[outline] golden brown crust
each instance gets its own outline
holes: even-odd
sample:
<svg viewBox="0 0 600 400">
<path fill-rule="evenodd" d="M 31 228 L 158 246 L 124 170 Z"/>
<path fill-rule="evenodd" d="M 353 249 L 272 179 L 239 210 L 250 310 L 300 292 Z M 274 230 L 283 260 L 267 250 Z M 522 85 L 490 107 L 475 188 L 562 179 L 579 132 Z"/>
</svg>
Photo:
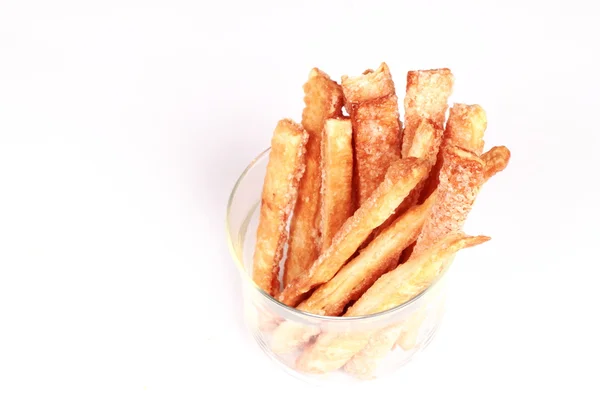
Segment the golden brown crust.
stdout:
<svg viewBox="0 0 600 400">
<path fill-rule="evenodd" d="M 460 231 L 471 209 L 483 182 L 483 171 L 484 165 L 480 157 L 471 152 L 456 146 L 445 146 L 442 150 L 442 157 L 443 161 L 439 177 L 440 181 L 437 190 L 437 199 L 414 247 L 413 254 L 423 251 L 441 238 L 452 232 Z"/>
<path fill-rule="evenodd" d="M 345 118 L 327 120 L 323 131 L 321 167 L 322 174 L 321 195 L 321 233 L 322 239 L 321 252 L 330 246 L 333 237 L 343 224 L 353 214 L 352 183 L 353 160 L 352 129 L 351 121 Z"/>
<path fill-rule="evenodd" d="M 387 65 L 383 62 L 376 71 L 366 71 L 361 75 L 354 77 L 342 76 L 342 86 L 349 113 L 352 121 L 355 151 L 355 173 L 354 178 L 356 189 L 356 200 L 359 207 L 366 200 L 381 182 L 388 167 L 399 158 L 401 153 L 398 102 L 391 74 Z"/>
<path fill-rule="evenodd" d="M 298 183 L 304 172 L 304 160 L 306 144 L 308 135 L 302 126 L 289 119 L 282 119 L 278 123 L 274 131 L 271 142 L 271 149 L 262 192 L 259 223 L 257 230 L 255 250 L 253 256 L 253 279 L 258 286 L 267 293 L 273 296 L 277 295 L 280 289 L 279 280 L 279 263 L 283 254 L 283 249 L 286 239 L 286 223 L 297 196 Z"/>
<path fill-rule="evenodd" d="M 491 239 L 486 236 L 468 236 L 461 232 L 451 234 L 446 236 L 417 256 L 411 258 L 408 262 L 385 274 L 376 281 L 343 316 L 363 316 L 385 311 L 403 304 L 418 295 L 430 286 L 448 264 L 444 261 L 460 250 L 483 243 Z M 297 370 L 316 373 L 325 373 L 341 367 L 368 344 L 369 340 L 378 330 L 372 331 L 345 333 L 329 332 L 319 335 L 313 343 L 306 347 L 296 363 Z"/>
<path fill-rule="evenodd" d="M 302 295 L 316 286 L 325 282 L 332 278 L 352 255 L 373 230 L 387 219 L 417 183 L 424 179 L 427 169 L 424 161 L 413 158 L 407 158 L 398 161 L 389 168 L 383 181 L 369 198 L 363 204 L 343 225 L 333 238 L 331 246 L 319 256 L 307 272 L 288 284 L 278 298 L 282 302 L 290 306 L 296 306 L 301 299 Z"/>
<path fill-rule="evenodd" d="M 484 172 L 484 182 L 488 180 L 493 176 L 498 173 L 504 170 L 507 166 L 511 156 L 510 150 L 504 146 L 495 146 L 481 156 L 482 159 L 485 165 Z"/>
<path fill-rule="evenodd" d="M 448 100 L 453 91 L 454 77 L 449 69 L 440 69 L 409 71 L 407 75 L 406 95 L 404 101 L 405 115 L 405 119 L 402 143 L 402 156 L 406 157 L 410 150 L 415 133 L 420 124 L 423 119 L 430 119 L 436 128 L 444 129 L 445 115 L 448 105 Z"/>
<path fill-rule="evenodd" d="M 309 136 L 307 145 L 306 164 L 306 170 L 300 181 L 298 192 L 298 197 L 290 223 L 290 236 L 284 270 L 283 279 L 284 286 L 298 276 L 306 271 L 317 257 L 320 250 L 319 211 L 321 176 L 321 137 L 325 119 L 342 116 L 343 96 L 341 87 L 326 74 L 314 67 L 310 73 L 308 81 L 303 85 L 305 107 L 302 114 L 302 124 Z"/>
</svg>

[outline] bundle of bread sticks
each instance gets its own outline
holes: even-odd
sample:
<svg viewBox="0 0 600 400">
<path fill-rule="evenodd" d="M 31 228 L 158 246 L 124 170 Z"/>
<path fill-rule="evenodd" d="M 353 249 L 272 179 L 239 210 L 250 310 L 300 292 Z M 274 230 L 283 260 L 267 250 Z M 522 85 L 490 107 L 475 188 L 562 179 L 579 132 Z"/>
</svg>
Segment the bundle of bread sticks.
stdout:
<svg viewBox="0 0 600 400">
<path fill-rule="evenodd" d="M 357 76 L 342 76 L 339 83 L 315 67 L 303 87 L 305 104 L 300 124 L 287 118 L 278 122 L 273 134 L 262 194 L 252 269 L 252 279 L 264 292 L 288 306 L 314 315 L 348 317 L 371 315 L 402 305 L 427 289 L 445 269 L 458 251 L 488 241 L 490 237 L 466 235 L 462 228 L 484 183 L 507 166 L 511 152 L 504 146 L 495 146 L 484 152 L 484 133 L 487 128 L 486 113 L 480 105 L 454 103 L 450 108 L 448 102 L 453 90 L 454 76 L 448 68 L 408 71 L 402 117 L 395 86 L 389 67 L 384 62 L 375 70 L 370 69 Z M 376 360 L 390 351 L 403 332 L 399 326 L 391 326 L 378 332 L 325 332 L 290 321 L 282 321 L 272 331 L 274 351 L 282 353 L 301 350 L 294 367 L 303 372 L 324 373 L 340 369 L 358 377 L 371 377 Z"/>
</svg>

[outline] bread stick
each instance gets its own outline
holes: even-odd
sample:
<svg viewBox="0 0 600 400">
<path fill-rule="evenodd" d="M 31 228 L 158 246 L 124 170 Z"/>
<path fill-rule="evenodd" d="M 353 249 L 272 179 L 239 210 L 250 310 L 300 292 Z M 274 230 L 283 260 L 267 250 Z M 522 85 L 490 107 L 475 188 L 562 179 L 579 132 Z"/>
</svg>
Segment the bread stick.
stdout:
<svg viewBox="0 0 600 400">
<path fill-rule="evenodd" d="M 307 145 L 306 164 L 306 170 L 299 183 L 298 196 L 290 223 L 290 235 L 286 260 L 284 265 L 283 282 L 284 286 L 298 276 L 305 273 L 320 252 L 319 209 L 321 177 L 321 136 L 326 119 L 342 116 L 343 96 L 341 87 L 326 74 L 314 67 L 310 73 L 308 81 L 303 85 L 305 95 L 304 99 L 305 105 L 302 116 L 302 124 L 309 136 Z"/>
<path fill-rule="evenodd" d="M 382 182 L 373 193 L 342 226 L 335 235 L 330 246 L 322 253 L 305 274 L 301 275 L 287 285 L 277 299 L 289 306 L 295 307 L 301 299 L 302 295 L 316 286 L 329 281 L 352 255 L 373 230 L 387 219 L 410 192 L 425 176 L 427 169 L 424 161 L 412 157 L 396 161 L 388 170 Z"/>
<path fill-rule="evenodd" d="M 433 206 L 413 249 L 413 253 L 419 253 L 446 235 L 452 232 L 460 231 L 471 209 L 483 183 L 483 176 L 484 164 L 480 157 L 471 152 L 456 146 L 448 146 L 442 149 L 443 162 L 439 177 L 440 181 L 438 186 L 437 201 Z"/>
<path fill-rule="evenodd" d="M 305 151 L 308 135 L 302 126 L 289 119 L 284 119 L 279 121 L 274 131 L 271 141 L 271 148 L 262 193 L 259 220 L 256 237 L 256 243 L 253 258 L 253 265 L 252 274 L 254 282 L 264 291 L 275 297 L 280 291 L 279 274 L 279 266 L 283 253 L 283 249 L 286 239 L 286 228 L 287 220 L 296 199 L 298 183 L 304 172 Z"/>
<path fill-rule="evenodd" d="M 322 241 L 320 250 L 323 251 L 329 247 L 333 237 L 344 223 L 353 213 L 352 185 L 353 161 L 352 129 L 351 120 L 345 118 L 327 120 L 323 131 L 321 169 L 322 176 L 321 191 L 321 231 Z"/>
<path fill-rule="evenodd" d="M 363 204 L 382 181 L 389 166 L 400 158 L 401 151 L 398 101 L 393 80 L 387 64 L 382 63 L 376 71 L 368 70 L 361 75 L 353 77 L 343 76 L 341 82 L 349 113 L 352 121 L 355 150 L 355 173 L 354 178 L 358 206 Z"/>
</svg>

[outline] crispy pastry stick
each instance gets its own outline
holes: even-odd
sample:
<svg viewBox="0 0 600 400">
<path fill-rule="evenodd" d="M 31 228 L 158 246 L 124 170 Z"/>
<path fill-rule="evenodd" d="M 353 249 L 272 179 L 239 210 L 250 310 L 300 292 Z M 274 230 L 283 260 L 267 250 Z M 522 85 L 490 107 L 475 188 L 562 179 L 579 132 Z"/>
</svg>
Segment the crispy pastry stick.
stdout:
<svg viewBox="0 0 600 400">
<path fill-rule="evenodd" d="M 279 263 L 283 254 L 283 249 L 286 239 L 286 227 L 287 219 L 296 199 L 298 183 L 304 172 L 304 161 L 305 151 L 308 135 L 302 126 L 289 119 L 282 119 L 278 123 L 274 131 L 271 142 L 271 148 L 262 193 L 260 213 L 256 239 L 256 244 L 253 256 L 253 280 L 260 288 L 274 297 L 280 291 L 279 278 Z"/>
<path fill-rule="evenodd" d="M 430 119 L 436 128 L 444 129 L 445 114 L 448 107 L 448 100 L 453 91 L 454 77 L 449 69 L 433 69 L 431 70 L 425 70 L 409 71 L 407 75 L 406 95 L 404 100 L 405 116 L 405 121 L 402 142 L 402 156 L 407 157 L 412 145 L 415 133 L 420 124 L 423 119 Z"/>
<path fill-rule="evenodd" d="M 298 197 L 290 223 L 290 236 L 287 255 L 284 268 L 283 281 L 284 286 L 298 276 L 306 271 L 317 257 L 320 251 L 319 214 L 321 175 L 321 136 L 326 119 L 342 116 L 343 96 L 341 87 L 326 74 L 314 67 L 310 73 L 308 81 L 303 85 L 305 106 L 302 116 L 302 124 L 309 135 L 306 158 L 306 170 L 300 181 L 298 192 Z"/>
<path fill-rule="evenodd" d="M 382 63 L 376 71 L 368 70 L 361 75 L 353 77 L 343 76 L 341 82 L 349 113 L 352 121 L 355 150 L 355 171 L 354 179 L 356 188 L 357 206 L 362 205 L 382 181 L 389 166 L 400 157 L 401 152 L 398 101 L 393 80 L 387 64 Z"/>
<path fill-rule="evenodd" d="M 345 314 L 345 316 L 359 316 L 368 315 L 384 311 L 403 304 L 422 292 L 440 275 L 445 264 L 444 260 L 464 248 L 475 246 L 490 239 L 485 236 L 468 236 L 463 233 L 454 233 L 445 237 L 416 257 L 412 258 L 406 263 L 380 277 Z M 296 362 L 296 368 L 301 371 L 313 373 L 325 373 L 340 368 L 367 345 L 373 331 L 362 331 L 360 332 L 326 332 L 318 336 L 315 342 L 307 346 Z"/>
<path fill-rule="evenodd" d="M 438 201 L 434 205 L 428 218 L 416 242 L 413 253 L 418 253 L 423 251 L 441 238 L 452 232 L 460 231 L 471 209 L 483 183 L 484 164 L 480 157 L 471 152 L 456 146 L 446 145 L 442 150 L 443 163 L 440 172 L 438 190 Z"/>
<path fill-rule="evenodd" d="M 487 117 L 483 108 L 477 104 L 472 105 L 456 103 L 450 109 L 448 119 L 444 133 L 443 146 L 454 145 L 470 151 L 479 156 L 481 155 L 484 145 L 483 137 L 487 126 Z M 426 197 L 435 190 L 439 183 L 439 174 L 443 161 L 440 153 L 437 159 L 437 163 L 432 169 L 424 186 L 422 194 L 422 198 Z"/>
<path fill-rule="evenodd" d="M 317 315 L 337 316 L 341 314 L 348 303 L 359 298 L 382 274 L 388 271 L 390 261 L 397 261 L 401 252 L 411 243 L 415 240 L 435 199 L 435 194 L 424 204 L 414 207 L 405 214 L 396 219 L 396 221 L 379 235 L 356 257 L 342 268 L 331 280 L 321 286 L 306 300 L 296 307 L 300 310 Z M 285 321 L 273 332 L 272 347 L 276 353 L 288 353 L 307 342 L 320 331 L 318 327 L 312 327 L 290 321 Z"/>
<path fill-rule="evenodd" d="M 376 227 L 383 223 L 410 192 L 414 186 L 424 178 L 427 169 L 424 161 L 412 157 L 396 161 L 388 170 L 383 180 L 371 196 L 343 225 L 333 238 L 331 246 L 319 256 L 307 272 L 288 284 L 278 298 L 281 302 L 294 307 L 299 303 L 303 294 L 315 287 L 330 280 L 354 253 L 360 245 Z"/>
<path fill-rule="evenodd" d="M 508 164 L 511 154 L 508 148 L 504 146 L 495 146 L 489 150 L 481 156 L 482 159 L 485 164 L 484 173 L 484 181 L 487 182 L 491 177 L 500 172 L 504 170 Z"/>
<path fill-rule="evenodd" d="M 322 241 L 321 252 L 331 245 L 332 238 L 342 225 L 353 214 L 352 183 L 353 157 L 352 136 L 352 128 L 351 121 L 345 118 L 327 120 L 323 131 L 321 169 L 322 174 L 321 195 L 321 229 Z"/>
</svg>

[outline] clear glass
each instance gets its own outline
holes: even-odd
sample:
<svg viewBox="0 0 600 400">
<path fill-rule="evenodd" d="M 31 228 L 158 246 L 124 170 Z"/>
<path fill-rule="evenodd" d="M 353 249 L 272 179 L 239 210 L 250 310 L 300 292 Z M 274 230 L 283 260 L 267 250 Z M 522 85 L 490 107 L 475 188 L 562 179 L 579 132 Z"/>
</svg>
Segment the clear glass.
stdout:
<svg viewBox="0 0 600 400">
<path fill-rule="evenodd" d="M 445 294 L 445 274 L 441 274 L 431 286 L 407 303 L 381 313 L 359 317 L 328 317 L 306 313 L 287 306 L 262 291 L 252 280 L 252 262 L 263 181 L 265 176 L 269 153 L 269 148 L 249 164 L 236 183 L 230 196 L 227 211 L 227 227 L 230 251 L 241 275 L 246 326 L 266 355 L 292 375 L 303 380 L 315 383 L 345 383 L 377 378 L 399 369 L 429 344 L 440 324 L 444 314 Z M 371 338 L 375 348 L 375 338 L 384 339 L 388 346 L 381 345 L 376 357 L 372 357 L 370 365 L 374 365 L 369 374 L 358 376 L 347 372 L 347 366 L 325 373 L 309 373 L 298 367 L 297 359 L 318 336 L 331 333 L 343 334 L 360 340 Z M 288 331 L 286 336 L 282 334 L 284 323 Z M 393 341 L 392 349 L 387 350 Z M 383 332 L 389 332 L 384 337 Z"/>
</svg>

